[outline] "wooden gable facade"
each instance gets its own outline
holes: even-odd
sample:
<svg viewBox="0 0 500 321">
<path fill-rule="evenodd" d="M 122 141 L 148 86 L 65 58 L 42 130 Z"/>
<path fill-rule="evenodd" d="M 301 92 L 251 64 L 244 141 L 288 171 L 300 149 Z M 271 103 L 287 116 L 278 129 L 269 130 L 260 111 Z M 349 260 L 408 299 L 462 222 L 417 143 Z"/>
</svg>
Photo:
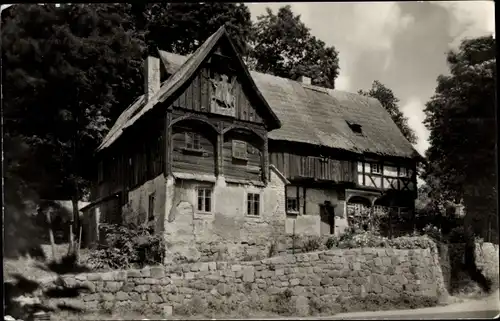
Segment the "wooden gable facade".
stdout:
<svg viewBox="0 0 500 321">
<path fill-rule="evenodd" d="M 185 77 L 181 86 L 171 96 L 159 98 L 154 109 L 142 115 L 129 127 L 122 130 L 122 134 L 107 148 L 98 153 L 98 175 L 92 195 L 94 203 L 107 202 L 114 208 L 128 203 L 128 191 L 132 190 L 162 174 L 166 176 L 178 173 L 188 173 L 215 176 L 224 176 L 226 180 L 238 182 L 242 181 L 265 185 L 269 177 L 268 131 L 280 126 L 279 121 L 262 97 L 257 92 L 250 76 L 227 35 L 223 32 L 205 52 L 198 52 L 202 57 L 196 69 L 189 76 L 165 74 L 168 78 Z M 132 112 L 128 121 L 147 107 L 147 102 L 143 102 L 143 106 Z"/>
</svg>

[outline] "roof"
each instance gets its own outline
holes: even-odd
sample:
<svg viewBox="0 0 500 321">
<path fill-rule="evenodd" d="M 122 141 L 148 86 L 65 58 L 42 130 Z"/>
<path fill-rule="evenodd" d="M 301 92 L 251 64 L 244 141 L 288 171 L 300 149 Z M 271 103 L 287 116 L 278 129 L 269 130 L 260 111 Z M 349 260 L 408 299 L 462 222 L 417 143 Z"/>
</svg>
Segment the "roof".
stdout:
<svg viewBox="0 0 500 321">
<path fill-rule="evenodd" d="M 270 132 L 268 136 L 271 140 L 308 143 L 358 153 L 371 153 L 380 155 L 411 158 L 420 156 L 410 143 L 403 135 L 388 113 L 378 100 L 362 95 L 305 84 L 300 82 L 267 74 L 251 71 L 250 73 L 262 94 L 281 121 L 282 127 Z M 190 56 L 183 56 L 163 51 L 159 53 L 168 73 L 175 73 Z M 354 133 L 349 126 L 348 122 L 361 125 L 362 135 Z"/>
<path fill-rule="evenodd" d="M 246 75 L 249 82 L 261 103 L 259 104 L 267 112 L 271 119 L 268 123 L 270 129 L 279 128 L 281 125 L 280 120 L 269 105 L 258 89 L 241 58 L 234 47 L 224 27 L 221 27 L 204 42 L 193 54 L 188 57 L 184 58 L 182 65 L 176 66 L 175 72 L 168 73 L 172 75 L 166 81 L 162 83 L 157 93 L 148 101 L 144 100 L 144 95 L 140 97 L 128 108 L 122 113 L 106 136 L 97 150 L 99 151 L 109 146 L 116 141 L 126 128 L 130 127 L 140 118 L 146 113 L 154 108 L 159 102 L 163 102 L 176 94 L 187 81 L 191 78 L 215 47 L 215 46 L 223 36 L 229 43 L 235 56 L 239 62 L 241 69 Z M 166 63 L 161 52 L 160 57 L 163 63 Z"/>
</svg>

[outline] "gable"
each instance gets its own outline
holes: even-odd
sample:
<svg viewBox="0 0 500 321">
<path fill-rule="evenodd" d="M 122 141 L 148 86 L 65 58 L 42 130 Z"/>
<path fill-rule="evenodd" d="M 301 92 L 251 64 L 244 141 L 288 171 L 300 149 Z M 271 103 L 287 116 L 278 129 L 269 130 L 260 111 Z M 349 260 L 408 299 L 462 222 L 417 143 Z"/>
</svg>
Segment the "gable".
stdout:
<svg viewBox="0 0 500 321">
<path fill-rule="evenodd" d="M 144 114 L 149 112 L 154 108 L 161 103 L 167 102 L 168 105 L 174 102 L 187 88 L 203 64 L 217 48 L 219 44 L 224 43 L 228 53 L 234 59 L 237 70 L 241 74 L 242 84 L 250 89 L 244 89 L 248 96 L 252 95 L 253 106 L 257 106 L 260 115 L 265 115 L 262 120 L 268 131 L 281 127 L 281 122 L 264 98 L 255 84 L 244 63 L 231 41 L 224 27 L 220 27 L 218 31 L 213 34 L 169 77 L 166 81 L 162 83 L 160 89 L 151 99 L 146 102 L 143 94 L 138 101 L 122 113 L 108 134 L 103 140 L 97 150 L 100 151 L 112 145 L 122 134 L 125 129 L 134 125 Z M 166 71 L 171 70 L 160 52 L 160 56 Z"/>
<path fill-rule="evenodd" d="M 234 62 L 218 50 L 204 63 L 183 90 L 173 102 L 170 106 L 198 112 L 217 114 L 235 118 L 239 120 L 263 124 L 268 116 L 263 112 L 262 108 L 257 108 L 258 104 L 257 99 L 252 99 L 251 90 L 244 80 L 244 75 L 233 66 Z"/>
<path fill-rule="evenodd" d="M 172 73 L 169 78 L 183 83 L 178 85 L 177 92 L 171 91 L 159 96 L 159 102 L 168 101 L 169 105 L 188 109 L 197 108 L 204 111 L 234 117 L 242 120 L 259 122 L 265 125 L 268 130 L 279 128 L 281 124 L 279 119 L 263 97 L 250 74 L 223 27 L 213 35 L 192 55 L 185 61 L 181 67 Z M 166 71 L 171 70 L 166 59 L 164 59 L 164 54 L 160 51 L 160 56 Z"/>
</svg>

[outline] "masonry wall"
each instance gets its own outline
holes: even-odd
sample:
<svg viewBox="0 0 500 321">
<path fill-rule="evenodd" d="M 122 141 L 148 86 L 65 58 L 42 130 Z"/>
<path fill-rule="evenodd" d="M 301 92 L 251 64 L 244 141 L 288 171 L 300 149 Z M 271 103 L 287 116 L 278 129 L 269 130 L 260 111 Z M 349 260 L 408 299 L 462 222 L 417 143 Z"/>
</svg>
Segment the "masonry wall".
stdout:
<svg viewBox="0 0 500 321">
<path fill-rule="evenodd" d="M 270 173 L 270 180 L 267 186 L 227 182 L 220 176 L 214 182 L 191 179 L 176 179 L 170 192 L 167 186 L 167 203 L 166 210 L 168 214 L 164 222 L 164 236 L 168 245 L 167 260 L 175 262 L 210 260 L 215 258 L 224 259 L 244 255 L 245 248 L 249 245 L 268 241 L 285 233 L 285 222 L 284 189 L 286 181 L 277 171 L 272 169 Z M 196 187 L 210 185 L 213 189 L 212 203 L 213 209 L 212 213 L 201 213 L 196 210 L 197 200 Z M 247 193 L 260 193 L 260 216 L 247 215 Z M 253 250 L 260 251 L 261 247 Z"/>
<path fill-rule="evenodd" d="M 442 269 L 444 282 L 448 292 L 452 294 L 461 291 L 473 291 L 477 287 L 476 283 L 472 281 L 464 266 L 464 254 L 465 244 L 441 244 L 439 247 L 440 264 Z M 476 266 L 486 278 L 490 279 L 493 283 L 493 287 L 498 288 L 499 282 L 499 248 L 497 244 L 489 243 L 475 243 L 475 258 Z"/>
<path fill-rule="evenodd" d="M 293 294 L 292 299 L 308 303 L 315 298 L 333 302 L 339 297 L 355 299 L 370 294 L 375 294 L 389 298 L 397 298 L 404 294 L 432 298 L 439 297 L 444 286 L 441 270 L 437 262 L 437 254 L 429 249 L 420 250 L 364 249 L 337 250 L 276 257 L 264 260 L 231 264 L 224 262 L 210 262 L 146 268 L 141 270 L 135 270 L 73 275 L 64 277 L 67 286 L 86 285 L 91 291 L 82 294 L 78 299 L 66 300 L 66 304 L 92 310 L 103 309 L 132 309 L 150 307 L 168 314 L 190 301 L 196 296 L 201 304 L 206 304 L 215 299 L 228 298 L 242 305 L 249 304 L 251 300 L 259 300 L 268 301 L 288 289 Z"/>
</svg>

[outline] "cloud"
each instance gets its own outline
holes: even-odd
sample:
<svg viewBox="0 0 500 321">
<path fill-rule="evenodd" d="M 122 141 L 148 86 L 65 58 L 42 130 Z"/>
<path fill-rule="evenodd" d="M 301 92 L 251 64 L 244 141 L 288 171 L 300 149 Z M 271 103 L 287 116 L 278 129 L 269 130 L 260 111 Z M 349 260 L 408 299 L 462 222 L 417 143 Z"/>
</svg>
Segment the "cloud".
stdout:
<svg viewBox="0 0 500 321">
<path fill-rule="evenodd" d="M 425 152 L 429 146 L 428 137 L 429 139 L 429 133 L 424 124 L 423 124 L 425 117 L 425 113 L 423 112 L 424 104 L 419 98 L 415 97 L 410 97 L 407 101 L 402 107 L 402 111 L 404 115 L 408 118 L 408 122 L 409 126 L 413 129 L 418 137 L 418 141 L 415 147 L 421 155 L 425 155 Z"/>
<path fill-rule="evenodd" d="M 445 1 L 439 2 L 435 2 L 435 4 L 445 8 L 453 18 L 450 22 L 450 35 L 455 38 L 451 47 L 457 47 L 462 39 L 483 36 L 487 34 L 494 34 L 495 30 L 495 26 L 494 1 Z"/>
<path fill-rule="evenodd" d="M 350 80 L 349 76 L 344 73 L 341 73 L 337 78 L 335 81 L 335 89 L 336 89 L 349 92 L 351 89 L 350 84 Z"/>
</svg>

